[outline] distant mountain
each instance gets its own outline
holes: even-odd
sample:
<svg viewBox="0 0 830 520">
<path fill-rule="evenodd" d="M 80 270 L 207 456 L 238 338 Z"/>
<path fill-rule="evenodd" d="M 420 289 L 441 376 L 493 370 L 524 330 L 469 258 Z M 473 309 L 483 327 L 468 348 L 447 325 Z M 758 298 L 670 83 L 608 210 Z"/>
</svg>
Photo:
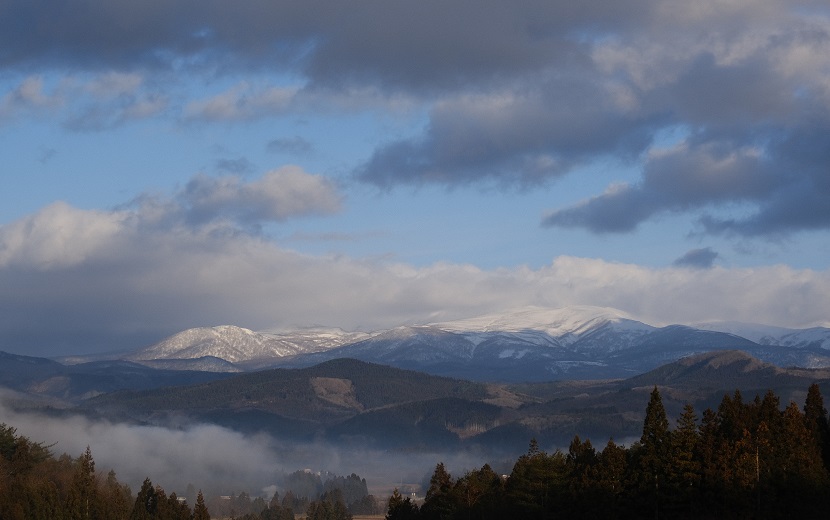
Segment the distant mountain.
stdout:
<svg viewBox="0 0 830 520">
<path fill-rule="evenodd" d="M 453 377 L 484 381 L 545 381 L 553 379 L 604 379 L 629 377 L 689 355 L 716 350 L 741 350 L 778 365 L 811 367 L 830 366 L 830 352 L 811 347 L 797 348 L 763 345 L 733 334 L 678 325 L 657 328 L 603 309 L 580 308 L 563 311 L 535 311 L 519 313 L 514 321 L 504 316 L 500 320 L 480 319 L 418 327 L 404 327 L 376 335 L 362 341 L 321 352 L 298 355 L 280 362 L 284 366 L 305 366 L 340 357 L 346 357 Z"/>
<path fill-rule="evenodd" d="M 264 361 L 269 361 L 333 348 L 365 337 L 364 333 L 349 333 L 336 329 L 304 329 L 288 333 L 256 332 L 240 327 L 227 325 L 189 329 L 176 334 L 158 343 L 128 355 L 126 359 L 153 366 L 162 366 L 161 360 L 177 361 L 179 366 L 199 370 L 198 366 L 205 366 L 208 370 L 239 371 L 237 363 L 250 368 L 255 368 Z M 206 360 L 223 360 L 226 364 L 219 364 Z M 184 362 L 187 360 L 202 360 L 198 362 Z"/>
<path fill-rule="evenodd" d="M 795 329 L 737 322 L 708 322 L 694 325 L 701 329 L 725 332 L 744 337 L 761 345 L 774 346 L 784 346 L 794 348 L 816 348 L 830 350 L 830 329 L 822 327 L 816 327 L 804 329 Z"/>
<path fill-rule="evenodd" d="M 119 360 L 99 361 L 70 365 L 64 365 L 55 361 L 42 358 L 11 354 L 0 351 L 0 385 L 27 395 L 53 399 L 70 403 L 118 390 L 128 389 L 139 390 L 184 385 L 216 380 L 228 375 L 203 371 L 158 370 L 135 363 Z"/>
<path fill-rule="evenodd" d="M 494 314 L 468 319 L 364 333 L 327 329 L 306 329 L 284 332 L 258 332 L 231 326 L 191 329 L 130 355 L 127 359 L 150 366 L 199 370 L 204 368 L 231 372 L 282 366 L 304 367 L 339 358 L 349 358 L 447 376 L 483 381 L 544 381 L 554 379 L 596 379 L 628 377 L 689 355 L 716 350 L 742 350 L 762 360 L 782 367 L 793 366 L 814 368 L 830 366 L 830 328 L 816 328 L 800 330 L 736 323 L 710 323 L 693 326 L 677 325 L 654 327 L 615 309 L 584 306 L 556 309 L 532 307 L 508 313 Z"/>
</svg>

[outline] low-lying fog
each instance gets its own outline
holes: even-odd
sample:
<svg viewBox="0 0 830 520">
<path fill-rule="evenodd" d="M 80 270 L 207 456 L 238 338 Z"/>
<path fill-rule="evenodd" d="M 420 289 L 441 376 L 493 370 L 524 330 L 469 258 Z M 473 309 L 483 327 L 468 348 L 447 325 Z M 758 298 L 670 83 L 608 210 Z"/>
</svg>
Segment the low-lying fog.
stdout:
<svg viewBox="0 0 830 520">
<path fill-rule="evenodd" d="M 404 453 L 339 447 L 326 442 L 288 443 L 268 434 L 246 435 L 217 425 L 203 424 L 178 427 L 140 426 L 90 419 L 77 415 L 57 417 L 32 411 L 18 411 L 7 405 L 4 395 L 0 395 L 0 422 L 16 428 L 18 434 L 28 436 L 32 441 L 52 445 L 51 452 L 57 456 L 66 453 L 76 459 L 90 445 L 97 471 L 106 473 L 113 468 L 120 482 L 128 484 L 135 494 L 147 476 L 168 493 L 183 495 L 189 483 L 209 494 L 227 494 L 245 491 L 252 496 L 270 497 L 283 475 L 302 469 L 325 471 L 340 475 L 355 473 L 366 479 L 370 493 L 386 498 L 393 487 L 402 484 L 418 484 L 429 478 L 438 462 L 442 462 L 454 476 L 462 476 L 465 470 L 480 468 L 485 463 L 490 463 L 496 471 L 509 472 L 515 459 L 489 459 L 486 454 L 454 453 Z M 520 446 L 516 451 L 523 452 L 527 446 Z"/>
</svg>

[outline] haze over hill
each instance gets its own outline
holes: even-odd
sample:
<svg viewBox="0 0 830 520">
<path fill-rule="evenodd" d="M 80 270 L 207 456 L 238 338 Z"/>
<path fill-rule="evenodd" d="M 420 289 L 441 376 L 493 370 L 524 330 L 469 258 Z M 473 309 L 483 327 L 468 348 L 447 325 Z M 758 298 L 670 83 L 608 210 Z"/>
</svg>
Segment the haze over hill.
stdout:
<svg viewBox="0 0 830 520">
<path fill-rule="evenodd" d="M 336 359 L 309 368 L 263 370 L 185 386 L 127 390 L 105 394 L 81 402 L 78 409 L 94 416 L 152 426 L 214 424 L 249 435 L 264 433 L 278 437 L 281 441 L 303 443 L 310 439 L 352 449 L 418 451 L 473 450 L 494 456 L 521 453 L 531 437 L 546 446 L 565 446 L 575 434 L 596 439 L 638 437 L 642 424 L 643 403 L 654 386 L 661 388 L 669 415 L 677 416 L 686 402 L 701 410 L 706 407 L 716 408 L 722 396 L 740 389 L 748 399 L 773 389 L 785 402 L 802 402 L 808 386 L 816 381 L 826 390 L 830 384 L 830 369 L 782 369 L 738 351 L 719 351 L 690 356 L 628 379 L 592 381 L 551 381 L 543 383 L 498 384 L 464 381 L 349 359 Z"/>
</svg>

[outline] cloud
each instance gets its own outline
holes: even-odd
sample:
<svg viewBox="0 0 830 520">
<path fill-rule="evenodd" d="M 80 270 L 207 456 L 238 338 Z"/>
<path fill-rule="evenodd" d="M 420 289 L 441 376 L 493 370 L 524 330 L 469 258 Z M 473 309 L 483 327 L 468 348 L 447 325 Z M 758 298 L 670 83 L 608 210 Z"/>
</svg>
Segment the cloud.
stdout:
<svg viewBox="0 0 830 520">
<path fill-rule="evenodd" d="M 190 102 L 184 107 L 183 112 L 185 120 L 225 121 L 230 120 L 251 120 L 285 113 L 292 105 L 298 92 L 298 88 L 286 87 L 275 87 L 257 88 L 243 81 L 229 90 L 205 99 Z"/>
<path fill-rule="evenodd" d="M 98 131 L 110 129 L 122 124 L 159 115 L 168 107 L 169 101 L 164 94 L 147 89 L 142 76 L 134 73 L 129 74 L 109 72 L 87 76 L 66 75 L 46 81 L 42 75 L 26 76 L 9 92 L 0 98 L 0 120 L 26 116 L 47 116 L 57 118 L 64 116 L 63 127 L 77 131 Z"/>
<path fill-rule="evenodd" d="M 559 257 L 546 267 L 485 270 L 470 265 L 439 263 L 426 267 L 341 256 L 308 256 L 284 249 L 241 228 L 210 222 L 200 225 L 170 218 L 165 209 L 147 204 L 106 212 L 82 210 L 58 203 L 0 229 L 0 284 L 7 289 L 0 294 L 0 342 L 5 350 L 31 354 L 64 354 L 137 348 L 189 327 L 230 324 L 256 329 L 322 324 L 350 329 L 371 329 L 460 318 L 529 305 L 557 307 L 577 304 L 615 307 L 655 324 L 726 319 L 789 326 L 825 325 L 830 306 L 830 272 L 792 269 L 782 266 L 745 269 L 713 268 L 702 270 L 674 267 L 659 269 L 580 258 Z M 238 185 L 230 184 L 230 193 L 238 193 Z"/>
<path fill-rule="evenodd" d="M 784 182 L 777 178 L 761 151 L 752 147 L 736 149 L 716 143 L 692 143 L 684 142 L 670 149 L 652 151 L 646 161 L 642 181 L 636 185 L 626 184 L 612 185 L 602 194 L 567 208 L 550 212 L 542 221 L 542 226 L 582 227 L 596 233 L 632 231 L 641 223 L 661 213 L 686 211 L 741 201 L 755 202 L 770 196 Z"/>
<path fill-rule="evenodd" d="M 188 221 L 198 223 L 228 218 L 244 224 L 256 224 L 263 221 L 281 221 L 292 217 L 335 213 L 340 210 L 341 198 L 334 185 L 323 177 L 312 175 L 295 166 L 287 166 L 267 173 L 259 180 L 245 184 L 238 176 L 213 177 L 198 175 L 192 178 L 178 195 Z"/>
<path fill-rule="evenodd" d="M 827 192 L 816 171 L 826 171 L 827 157 L 809 153 L 796 162 L 785 146 L 799 139 L 825 149 L 830 116 L 830 16 L 811 2 L 707 2 L 694 8 L 679 7 L 666 0 L 641 0 L 612 4 L 521 1 L 507 7 L 497 1 L 420 2 L 416 4 L 348 5 L 314 2 L 303 9 L 283 2 L 238 4 L 190 0 L 134 6 L 118 1 L 89 0 L 86 14 L 63 9 L 39 9 L 27 2 L 12 0 L 0 25 L 0 66 L 11 71 L 76 71 L 97 76 L 85 86 L 82 100 L 40 87 L 34 74 L 0 102 L 0 117 L 70 101 L 66 126 L 78 130 L 104 130 L 131 120 L 176 112 L 185 122 L 245 122 L 292 113 L 316 114 L 331 110 L 409 110 L 429 116 L 422 132 L 402 137 L 394 133 L 353 170 L 356 178 L 383 188 L 432 183 L 452 186 L 485 183 L 525 188 L 539 186 L 610 158 L 614 163 L 642 168 L 642 179 L 623 190 L 618 184 L 580 204 L 553 209 L 545 224 L 609 232 L 628 232 L 668 211 L 699 220 L 705 232 L 753 235 L 781 234 L 828 227 L 828 217 L 819 203 Z M 660 160 L 661 131 L 681 127 L 691 133 L 685 149 Z M 710 214 L 709 209 L 736 201 L 756 206 L 757 216 Z M 228 85 L 241 71 L 248 79 L 216 93 L 204 94 L 204 84 Z M 710 182 L 724 171 L 723 157 L 736 159 L 723 184 Z M 302 143 L 274 142 L 284 151 L 306 151 Z M 820 194 L 799 207 L 792 203 L 813 190 Z M 683 176 L 664 170 L 671 161 L 688 172 Z M 750 187 L 735 191 L 741 167 Z M 634 205 L 642 205 L 619 221 L 614 218 Z M 757 175 L 749 174 L 753 161 L 761 168 Z M 675 188 L 660 185 L 661 181 L 679 183 Z M 693 163 L 702 171 L 688 174 Z"/>
<path fill-rule="evenodd" d="M 371 158 L 356 171 L 359 179 L 385 187 L 400 184 L 442 183 L 452 185 L 494 180 L 510 184 L 533 185 L 564 174 L 598 156 L 615 154 L 624 159 L 632 159 L 645 150 L 656 122 L 653 115 L 633 113 L 616 100 L 609 86 L 586 79 L 591 73 L 589 64 L 576 59 L 570 74 L 539 78 L 533 85 L 523 85 L 518 93 L 514 88 L 483 94 L 466 94 L 440 100 L 431 111 L 429 125 L 424 135 L 388 143 L 376 149 Z"/>
<path fill-rule="evenodd" d="M 712 267 L 715 260 L 720 255 L 709 247 L 703 248 L 690 250 L 673 262 L 673 266 L 707 269 Z"/>
<path fill-rule="evenodd" d="M 12 118 L 22 113 L 33 111 L 47 111 L 63 104 L 64 100 L 62 95 L 58 92 L 47 92 L 42 76 L 28 76 L 23 79 L 10 91 L 0 98 L 0 121 Z"/>
<path fill-rule="evenodd" d="M 18 396 L 0 389 L 0 417 L 19 434 L 50 446 L 56 456 L 65 453 L 78 458 L 89 446 L 98 471 L 114 470 L 119 481 L 130 486 L 134 494 L 148 477 L 168 493 L 184 497 L 190 483 L 209 497 L 244 492 L 270 500 L 276 487 L 283 496 L 285 491 L 280 486 L 284 475 L 303 469 L 345 475 L 355 473 L 367 480 L 370 491 L 389 488 L 396 482 L 419 482 L 430 475 L 437 461 L 442 460 L 451 471 L 460 473 L 472 467 L 479 467 L 486 463 L 486 454 L 455 453 L 398 453 L 359 448 L 352 445 L 344 447 L 321 441 L 300 442 L 295 439 L 281 439 L 278 432 L 246 434 L 211 424 L 191 423 L 173 416 L 156 425 L 138 425 L 90 419 L 83 416 L 64 413 L 59 416 L 19 410 L 7 403 L 22 402 Z"/>
</svg>

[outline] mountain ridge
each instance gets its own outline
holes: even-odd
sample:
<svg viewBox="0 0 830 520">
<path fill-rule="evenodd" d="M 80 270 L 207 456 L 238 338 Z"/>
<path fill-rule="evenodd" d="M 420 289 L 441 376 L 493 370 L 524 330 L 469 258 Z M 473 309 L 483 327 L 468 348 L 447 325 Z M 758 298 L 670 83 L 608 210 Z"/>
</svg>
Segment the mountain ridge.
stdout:
<svg viewBox="0 0 830 520">
<path fill-rule="evenodd" d="M 574 306 L 562 308 L 527 307 L 504 313 L 489 314 L 465 319 L 399 327 L 369 332 L 354 332 L 322 328 L 259 332 L 230 325 L 189 329 L 131 354 L 126 359 L 151 366 L 196 370 L 239 371 L 308 366 L 339 357 L 348 357 L 441 375 L 486 381 L 510 381 L 560 379 L 599 379 L 631 376 L 685 356 L 708 351 L 740 349 L 778 366 L 799 366 L 807 368 L 830 366 L 830 328 L 795 329 L 729 322 L 709 322 L 696 325 L 672 324 L 658 327 L 639 321 L 627 313 L 607 307 Z"/>
</svg>

